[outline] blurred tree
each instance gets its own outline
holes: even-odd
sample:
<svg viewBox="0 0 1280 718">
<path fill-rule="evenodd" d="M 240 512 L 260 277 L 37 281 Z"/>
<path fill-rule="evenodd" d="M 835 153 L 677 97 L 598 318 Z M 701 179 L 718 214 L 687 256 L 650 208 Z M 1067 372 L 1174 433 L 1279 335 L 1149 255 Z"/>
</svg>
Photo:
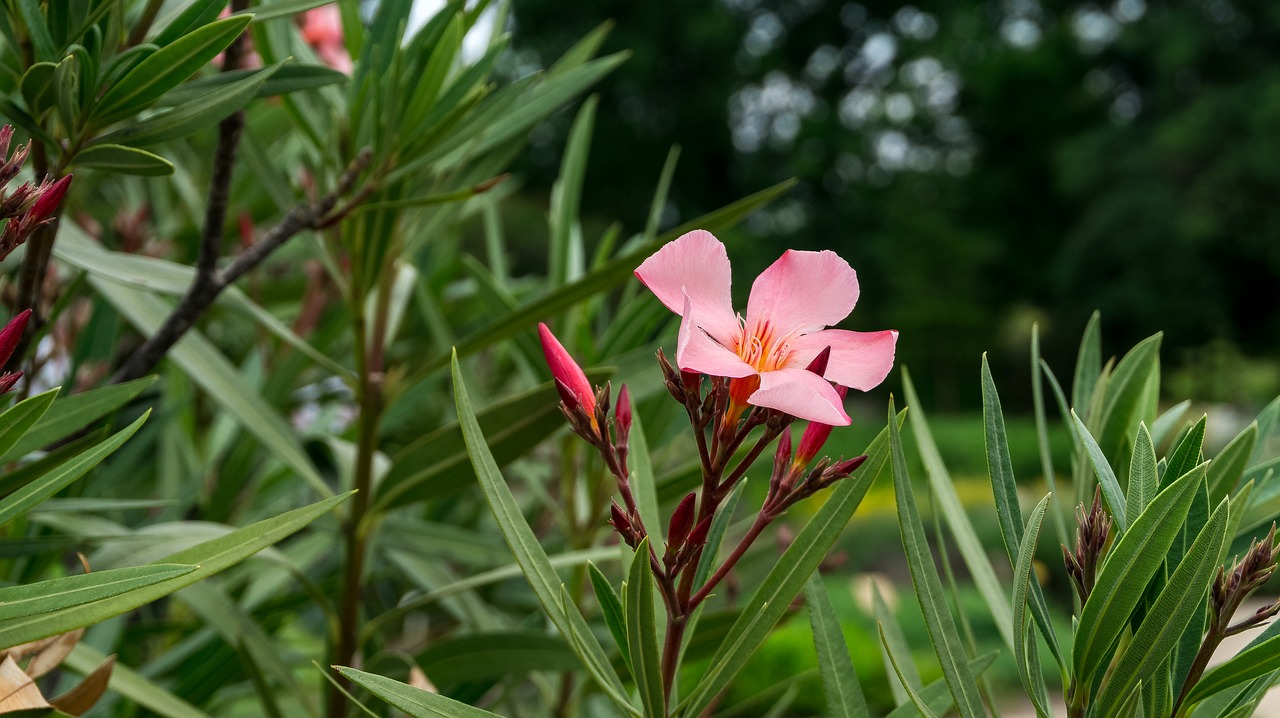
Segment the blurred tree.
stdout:
<svg viewBox="0 0 1280 718">
<path fill-rule="evenodd" d="M 1280 219 L 1272 211 L 1280 174 L 1280 5 L 1258 1 L 1063 3 L 1022 0 L 917 3 L 730 0 L 714 3 L 580 3 L 573 15 L 547 0 L 526 0 L 516 7 L 514 64 L 537 63 L 606 17 L 619 23 L 608 44 L 636 55 L 602 91 L 599 142 L 593 152 L 584 209 L 640 225 L 665 149 L 674 142 L 684 147 L 667 220 L 689 217 L 788 176 L 800 177 L 802 186 L 749 225 L 756 241 L 737 248 L 753 272 L 786 247 L 834 248 L 858 267 L 867 299 L 852 318 L 852 327 L 895 326 L 904 332 L 899 354 L 939 403 L 969 405 L 977 354 L 988 349 L 1005 368 L 1025 366 L 1025 330 L 1013 347 L 1001 345 L 1010 325 L 1045 317 L 1046 352 L 1064 367 L 1090 311 L 1102 308 L 1108 348 L 1118 349 L 1156 331 L 1167 331 L 1166 346 L 1177 349 L 1224 338 L 1255 354 L 1280 350 Z M 546 190 L 554 176 L 560 133 L 548 128 L 524 170 L 532 188 Z"/>
</svg>

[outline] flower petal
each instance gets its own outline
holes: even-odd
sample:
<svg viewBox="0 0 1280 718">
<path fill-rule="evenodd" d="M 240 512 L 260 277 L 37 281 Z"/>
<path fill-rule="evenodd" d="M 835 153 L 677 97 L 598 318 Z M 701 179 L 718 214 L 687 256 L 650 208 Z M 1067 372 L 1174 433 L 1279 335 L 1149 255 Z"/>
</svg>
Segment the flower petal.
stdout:
<svg viewBox="0 0 1280 718">
<path fill-rule="evenodd" d="M 703 230 L 694 230 L 665 245 L 641 264 L 635 271 L 635 275 L 671 311 L 684 316 L 684 299 L 687 294 L 698 317 L 699 326 L 724 345 L 729 345 L 740 327 L 732 308 L 731 293 L 731 268 L 724 245 L 710 233 Z"/>
<path fill-rule="evenodd" d="M 830 382 L 802 368 L 786 368 L 760 374 L 760 388 L 747 399 L 750 404 L 778 410 L 805 420 L 836 426 L 844 426 L 851 423 L 851 419 L 844 410 L 840 396 Z"/>
<path fill-rule="evenodd" d="M 824 377 L 838 384 L 863 391 L 868 391 L 881 383 L 893 367 L 898 331 L 860 332 L 841 330 L 823 330 L 799 337 L 791 342 L 792 353 L 787 362 L 787 366 L 803 368 L 825 347 L 831 347 L 831 353 Z"/>
<path fill-rule="evenodd" d="M 699 316 L 692 306 L 692 299 L 685 295 L 678 340 L 678 345 L 676 357 L 677 365 L 682 370 L 706 374 L 712 376 L 738 378 L 756 374 L 756 369 L 742 360 L 738 355 L 718 342 L 702 329 Z"/>
<path fill-rule="evenodd" d="M 749 300 L 747 314 L 748 332 L 764 333 L 761 328 L 767 323 L 775 337 L 815 331 L 839 322 L 851 312 L 859 296 L 859 287 L 855 270 L 835 253 L 827 250 L 816 252 L 788 250 L 754 280 Z"/>
</svg>

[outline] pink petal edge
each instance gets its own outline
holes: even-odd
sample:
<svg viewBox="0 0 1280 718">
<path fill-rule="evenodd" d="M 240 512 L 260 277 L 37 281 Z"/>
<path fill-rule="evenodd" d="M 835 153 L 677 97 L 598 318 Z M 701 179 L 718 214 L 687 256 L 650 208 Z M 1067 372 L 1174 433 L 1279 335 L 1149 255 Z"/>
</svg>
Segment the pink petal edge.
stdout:
<svg viewBox="0 0 1280 718">
<path fill-rule="evenodd" d="M 897 331 L 859 332 L 833 329 L 814 332 L 795 339 L 791 344 L 792 354 L 787 363 L 788 367 L 803 367 L 824 348 L 830 346 L 831 352 L 825 378 L 838 384 L 862 391 L 868 391 L 883 382 L 892 368 L 895 359 Z"/>
<path fill-rule="evenodd" d="M 752 286 L 747 309 L 747 331 L 766 323 L 770 325 L 775 336 L 812 332 L 837 323 L 845 318 L 853 309 L 860 294 L 856 273 L 845 260 L 829 250 L 817 252 L 788 250 L 756 278 Z"/>
<path fill-rule="evenodd" d="M 699 322 L 700 318 L 692 307 L 691 299 L 686 296 L 683 308 L 681 325 L 679 329 L 676 359 L 678 367 L 683 370 L 714 376 L 736 378 L 755 375 L 756 369 L 745 362 L 735 353 L 719 343 L 703 330 Z"/>
<path fill-rule="evenodd" d="M 710 233 L 703 230 L 694 230 L 665 245 L 641 264 L 635 271 L 635 275 L 671 311 L 684 316 L 686 294 L 698 316 L 698 325 L 723 345 L 730 344 L 739 327 L 731 302 L 731 267 L 724 245 Z"/>
<path fill-rule="evenodd" d="M 852 422 L 842 405 L 842 400 L 834 387 L 825 379 L 803 369 L 785 368 L 775 371 L 760 373 L 760 388 L 748 398 L 748 403 L 778 410 L 805 420 L 836 426 L 846 426 Z"/>
</svg>

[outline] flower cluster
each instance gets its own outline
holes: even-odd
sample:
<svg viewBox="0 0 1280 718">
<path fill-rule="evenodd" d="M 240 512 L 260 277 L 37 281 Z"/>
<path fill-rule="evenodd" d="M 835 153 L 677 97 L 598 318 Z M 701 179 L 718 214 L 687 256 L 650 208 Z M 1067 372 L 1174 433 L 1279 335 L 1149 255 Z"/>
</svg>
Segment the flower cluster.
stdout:
<svg viewBox="0 0 1280 718">
<path fill-rule="evenodd" d="M 0 181 L 0 219 L 6 222 L 0 236 L 0 261 L 6 257 L 25 242 L 36 229 L 52 220 L 72 180 L 71 174 L 56 180 L 46 178 L 36 184 L 25 182 L 15 190 L 9 191 L 5 188 L 20 172 L 28 154 L 29 145 L 19 145 L 10 156 L 9 150 L 13 135 L 13 127 L 6 125 L 0 128 Z"/>
<path fill-rule="evenodd" d="M 846 318 L 859 297 L 856 272 L 833 252 L 788 251 L 754 281 L 744 320 L 731 308 L 731 267 L 724 247 L 712 234 L 698 229 L 666 245 L 639 266 L 635 276 L 681 319 L 674 366 L 660 350 L 657 354 L 667 392 L 686 410 L 701 462 L 702 486 L 682 499 L 668 521 L 665 548 L 650 546 L 649 563 L 668 612 L 667 643 L 663 658 L 664 685 L 670 690 L 685 624 L 765 528 L 792 505 L 852 474 L 867 457 L 834 460 L 818 457 L 833 427 L 851 423 L 842 403 L 848 389 L 869 390 L 883 381 L 893 365 L 897 331 L 857 332 L 826 328 Z M 609 384 L 597 389 L 545 324 L 539 326 L 542 347 L 561 398 L 561 408 L 574 432 L 596 448 L 616 483 L 622 501 L 611 506 L 609 524 L 634 549 L 649 535 L 633 495 L 626 455 L 633 414 L 629 393 L 624 384 L 611 414 Z M 766 497 L 747 533 L 699 586 L 694 581 L 714 517 L 753 464 L 777 440 Z M 790 427 L 798 418 L 809 422 L 794 452 Z"/>
</svg>

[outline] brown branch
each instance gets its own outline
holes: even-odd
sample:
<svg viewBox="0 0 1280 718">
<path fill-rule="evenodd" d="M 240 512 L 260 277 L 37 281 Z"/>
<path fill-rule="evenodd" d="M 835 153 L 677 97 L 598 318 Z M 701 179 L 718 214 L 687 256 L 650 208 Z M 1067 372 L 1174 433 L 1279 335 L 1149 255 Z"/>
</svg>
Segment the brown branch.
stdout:
<svg viewBox="0 0 1280 718">
<path fill-rule="evenodd" d="M 189 291 L 152 336 L 130 356 L 112 378 L 112 383 L 120 383 L 141 377 L 153 369 L 166 354 L 210 307 L 220 293 L 242 276 L 257 266 L 284 243 L 303 230 L 314 229 L 343 215 L 332 211 L 342 197 L 350 193 L 360 175 L 369 164 L 371 153 L 366 147 L 347 168 L 333 191 L 314 203 L 301 203 L 291 208 L 277 225 L 220 271 L 215 273 L 206 281 L 202 282 L 199 275 Z"/>
</svg>

